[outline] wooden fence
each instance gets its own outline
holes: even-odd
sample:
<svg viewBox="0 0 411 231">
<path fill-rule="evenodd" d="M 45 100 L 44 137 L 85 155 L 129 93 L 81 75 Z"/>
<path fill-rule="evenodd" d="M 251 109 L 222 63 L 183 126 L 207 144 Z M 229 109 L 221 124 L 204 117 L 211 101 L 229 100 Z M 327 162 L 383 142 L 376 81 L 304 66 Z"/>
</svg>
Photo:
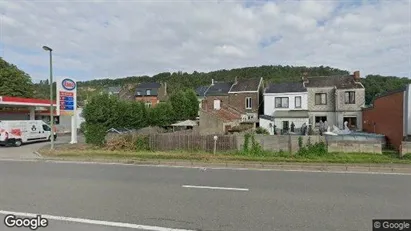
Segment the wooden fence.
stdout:
<svg viewBox="0 0 411 231">
<path fill-rule="evenodd" d="M 201 135 L 194 133 L 181 133 L 177 134 L 173 133 L 153 134 L 149 134 L 149 143 L 151 150 L 158 151 L 183 150 L 193 151 L 198 150 L 204 150 L 208 152 L 213 152 L 214 148 L 214 135 Z M 219 135 L 216 144 L 216 150 L 219 152 L 224 151 L 237 150 L 237 138 L 233 135 Z"/>
</svg>

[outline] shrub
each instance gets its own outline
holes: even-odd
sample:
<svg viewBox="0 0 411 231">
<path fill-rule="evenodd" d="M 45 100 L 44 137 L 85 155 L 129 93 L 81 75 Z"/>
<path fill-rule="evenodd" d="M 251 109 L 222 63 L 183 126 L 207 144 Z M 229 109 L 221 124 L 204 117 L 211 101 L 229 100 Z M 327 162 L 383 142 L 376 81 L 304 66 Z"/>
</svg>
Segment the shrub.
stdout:
<svg viewBox="0 0 411 231">
<path fill-rule="evenodd" d="M 320 143 L 310 144 L 308 146 L 300 148 L 300 149 L 297 153 L 297 155 L 305 157 L 314 156 L 323 156 L 327 154 L 328 152 L 326 146 L 324 142 L 318 142 Z"/>
<path fill-rule="evenodd" d="M 260 134 L 269 135 L 269 131 L 266 129 L 262 127 L 257 127 L 259 128 L 256 128 L 255 132 L 258 134 Z"/>
<path fill-rule="evenodd" d="M 124 135 L 118 135 L 108 140 L 105 146 L 106 149 L 114 151 L 114 150 L 133 151 L 144 151 L 149 150 L 149 136 L 145 135 L 130 134 L 126 134 Z"/>
<path fill-rule="evenodd" d="M 85 127 L 85 134 L 84 132 L 86 143 L 95 145 L 100 146 L 102 146 L 105 142 L 106 130 L 105 126 L 104 126 L 100 124 L 87 124 L 83 127 Z"/>
<path fill-rule="evenodd" d="M 254 134 L 250 133 L 248 133 L 244 135 L 245 140 L 244 138 L 243 150 L 243 154 L 247 155 L 258 156 L 262 156 L 266 154 L 266 153 L 261 146 L 260 143 L 255 140 L 255 138 Z M 250 145 L 250 139 L 251 141 L 251 148 Z"/>
</svg>

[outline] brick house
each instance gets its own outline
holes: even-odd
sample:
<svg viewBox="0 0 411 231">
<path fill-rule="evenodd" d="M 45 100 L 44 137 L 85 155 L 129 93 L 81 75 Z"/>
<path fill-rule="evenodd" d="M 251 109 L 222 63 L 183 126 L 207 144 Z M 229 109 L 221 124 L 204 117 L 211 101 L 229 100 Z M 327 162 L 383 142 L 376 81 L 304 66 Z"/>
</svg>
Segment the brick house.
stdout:
<svg viewBox="0 0 411 231">
<path fill-rule="evenodd" d="M 344 129 L 344 122 L 347 121 L 348 125 L 351 130 L 362 130 L 362 109 L 365 104 L 365 89 L 360 80 L 360 74 L 357 70 L 353 75 L 341 76 L 311 77 L 303 77 L 304 86 L 307 88 L 308 98 L 309 124 L 314 125 L 314 128 L 319 126 L 320 121 L 324 122 L 327 121 L 328 125 L 332 127 L 334 125 L 340 129 Z"/>
<path fill-rule="evenodd" d="M 393 146 L 397 150 L 399 150 L 402 141 L 407 140 L 411 140 L 411 83 L 409 85 L 401 89 L 389 92 L 379 96 L 374 101 L 372 107 L 364 108 L 362 112 L 363 131 L 381 134 L 386 135 L 387 142 Z"/>
<path fill-rule="evenodd" d="M 135 100 L 137 101 L 144 102 L 147 107 L 153 107 L 157 104 L 162 101 L 165 101 L 167 97 L 167 87 L 166 83 L 161 84 L 152 82 L 153 83 L 142 83 L 136 86 L 135 93 Z"/>
<path fill-rule="evenodd" d="M 200 130 L 214 131 L 215 133 L 226 132 L 235 126 L 241 123 L 251 123 L 254 127 L 258 121 L 258 115 L 261 108 L 261 101 L 263 89 L 263 78 L 253 79 L 238 79 L 236 78 L 234 82 L 217 82 L 213 80 L 211 84 L 204 93 L 202 100 L 202 106 L 200 114 Z M 224 122 L 224 127 L 220 126 L 222 123 L 215 122 L 218 126 L 214 128 L 210 128 L 211 124 L 205 120 L 210 120 L 210 114 L 212 114 L 216 120 L 220 120 Z"/>
<path fill-rule="evenodd" d="M 263 78 L 241 79 L 236 78 L 233 84 L 228 93 L 228 105 L 239 112 L 242 118 L 242 122 L 258 123 L 258 116 L 263 110 L 262 102 L 264 85 L 263 84 Z"/>
</svg>

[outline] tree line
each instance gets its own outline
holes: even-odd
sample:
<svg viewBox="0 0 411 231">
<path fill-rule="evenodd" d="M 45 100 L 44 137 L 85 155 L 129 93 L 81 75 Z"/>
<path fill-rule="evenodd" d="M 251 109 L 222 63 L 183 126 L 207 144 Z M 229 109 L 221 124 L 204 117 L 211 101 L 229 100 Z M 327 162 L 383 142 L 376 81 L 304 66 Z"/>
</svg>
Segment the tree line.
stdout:
<svg viewBox="0 0 411 231">
<path fill-rule="evenodd" d="M 169 99 L 165 102 L 161 102 L 153 107 L 147 107 L 143 102 L 129 101 L 122 100 L 115 96 L 111 96 L 107 94 L 95 95 L 90 100 L 85 106 L 83 110 L 83 116 L 86 122 L 82 125 L 87 143 L 91 143 L 97 145 L 103 145 L 107 131 L 109 128 L 117 128 L 138 129 L 149 126 L 167 126 L 178 121 L 189 119 L 194 119 L 198 116 L 199 104 L 195 91 L 190 90 L 180 90 L 171 95 Z"/>
<path fill-rule="evenodd" d="M 153 76 L 133 76 L 124 78 L 110 79 L 100 79 L 88 81 L 82 81 L 78 82 L 78 97 L 79 101 L 87 99 L 96 94 L 111 86 L 122 86 L 130 84 L 136 84 L 144 82 L 167 82 L 169 93 L 173 93 L 179 90 L 190 89 L 194 89 L 200 86 L 211 84 L 211 79 L 218 81 L 234 81 L 235 77 L 242 78 L 246 78 L 263 77 L 267 85 L 273 83 L 301 81 L 301 76 L 305 72 L 312 76 L 349 75 L 348 71 L 326 66 L 313 67 L 297 66 L 280 66 L 264 65 L 266 66 L 237 68 L 229 70 L 218 70 L 205 73 L 195 71 L 192 73 L 180 72 L 165 72 L 157 74 Z M 30 76 L 13 65 L 0 58 L 0 95 L 6 95 L 26 97 L 49 98 L 49 85 L 48 80 L 41 81 L 40 83 L 32 84 Z M 392 76 L 368 75 L 361 80 L 366 89 L 366 104 L 370 104 L 380 94 L 403 87 L 407 84 L 411 83 L 411 79 Z"/>
</svg>

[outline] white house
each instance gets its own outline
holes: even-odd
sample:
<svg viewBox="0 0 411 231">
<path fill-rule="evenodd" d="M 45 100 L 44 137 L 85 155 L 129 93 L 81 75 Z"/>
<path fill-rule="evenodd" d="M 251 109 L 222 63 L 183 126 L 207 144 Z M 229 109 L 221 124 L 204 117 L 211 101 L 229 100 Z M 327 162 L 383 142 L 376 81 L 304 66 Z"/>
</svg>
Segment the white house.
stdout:
<svg viewBox="0 0 411 231">
<path fill-rule="evenodd" d="M 273 136 L 275 128 L 277 132 L 294 130 L 295 131 L 300 129 L 304 123 L 308 126 L 309 119 L 308 112 L 308 95 L 307 90 L 302 82 L 298 83 L 286 83 L 272 84 L 265 89 L 264 96 L 264 115 L 260 115 L 260 126 L 268 130 Z"/>
</svg>

